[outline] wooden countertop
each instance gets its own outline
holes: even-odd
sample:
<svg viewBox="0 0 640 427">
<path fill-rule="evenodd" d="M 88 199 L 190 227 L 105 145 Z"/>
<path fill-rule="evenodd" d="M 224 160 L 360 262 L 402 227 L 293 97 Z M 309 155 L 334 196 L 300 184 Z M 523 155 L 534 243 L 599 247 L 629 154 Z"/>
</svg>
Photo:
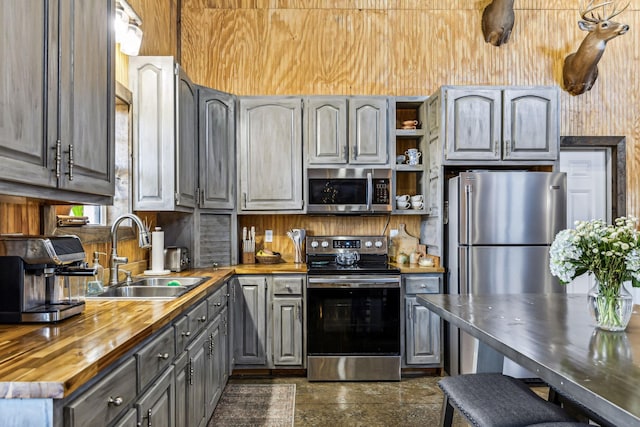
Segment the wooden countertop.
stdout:
<svg viewBox="0 0 640 427">
<path fill-rule="evenodd" d="M 87 300 L 84 312 L 58 323 L 50 324 L 0 324 L 0 398 L 64 398 L 171 321 L 198 301 L 214 291 L 228 278 L 235 274 L 307 274 L 306 264 L 283 263 L 279 264 L 257 264 L 239 265 L 215 270 L 209 269 L 196 269 L 170 275 L 181 276 L 208 276 L 210 280 L 175 300 L 161 301 L 119 300 Z M 400 267 L 402 273 L 442 273 L 445 269 L 404 265 Z"/>
<path fill-rule="evenodd" d="M 87 300 L 84 313 L 54 324 L 0 324 L 0 398 L 62 398 L 68 395 L 168 323 L 196 302 L 217 289 L 225 280 L 234 274 L 233 268 L 221 268 L 217 270 L 192 270 L 171 275 L 212 277 L 208 281 L 175 300 L 157 301 Z"/>
</svg>

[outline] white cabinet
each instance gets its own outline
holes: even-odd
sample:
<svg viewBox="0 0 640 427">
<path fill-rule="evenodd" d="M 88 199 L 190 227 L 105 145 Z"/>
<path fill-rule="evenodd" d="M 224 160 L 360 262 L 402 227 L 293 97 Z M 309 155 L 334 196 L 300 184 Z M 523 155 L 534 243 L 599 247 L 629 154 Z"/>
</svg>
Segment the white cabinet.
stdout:
<svg viewBox="0 0 640 427">
<path fill-rule="evenodd" d="M 305 99 L 305 111 L 304 115 L 305 137 L 307 144 L 307 165 L 312 166 L 324 166 L 352 164 L 357 165 L 381 165 L 388 164 L 388 97 L 345 97 L 313 96 Z"/>
<path fill-rule="evenodd" d="M 113 2 L 109 0 L 26 2 L 19 0 L 4 2 L 0 20 L 5 35 L 0 42 L 0 54 L 4 60 L 3 79 L 8 84 L 0 85 L 0 150 L 0 192 L 67 201 L 112 202 L 115 187 L 114 172 L 114 96 L 114 55 L 115 45 L 112 28 Z"/>
<path fill-rule="evenodd" d="M 303 208 L 302 133 L 302 99 L 298 97 L 239 97 L 238 155 L 237 159 L 239 180 L 239 211 L 285 211 L 300 212 Z"/>
<path fill-rule="evenodd" d="M 190 210 L 196 206 L 198 172 L 197 151 L 197 97 L 196 88 L 184 71 L 171 57 L 129 57 L 129 77 L 133 98 L 133 209 L 140 211 L 159 211 Z"/>
<path fill-rule="evenodd" d="M 428 365 L 426 366 L 441 365 L 441 326 L 440 319 L 437 315 L 418 303 L 416 299 L 416 294 L 423 293 L 440 293 L 442 289 L 442 274 L 403 274 L 404 306 L 405 314 L 404 355 L 403 366 Z"/>
<path fill-rule="evenodd" d="M 234 276 L 233 307 L 235 311 L 234 332 L 233 338 L 235 347 L 235 365 L 241 369 L 256 367 L 271 368 L 302 367 L 304 350 L 303 327 L 305 275 L 288 275 L 250 276 Z"/>
<path fill-rule="evenodd" d="M 559 89 L 555 87 L 527 87 L 443 86 L 429 98 L 428 128 L 432 141 L 437 139 L 442 151 L 444 164 L 459 164 L 463 162 L 493 162 L 505 164 L 512 162 L 553 162 L 557 160 L 559 151 Z"/>
</svg>

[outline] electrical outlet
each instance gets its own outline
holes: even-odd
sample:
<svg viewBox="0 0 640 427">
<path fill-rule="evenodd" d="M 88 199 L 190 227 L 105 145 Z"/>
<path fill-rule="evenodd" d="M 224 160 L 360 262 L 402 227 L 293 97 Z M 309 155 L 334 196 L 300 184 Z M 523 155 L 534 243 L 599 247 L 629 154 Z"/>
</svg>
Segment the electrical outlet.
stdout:
<svg viewBox="0 0 640 427">
<path fill-rule="evenodd" d="M 265 243 L 268 243 L 273 241 L 273 231 L 271 230 L 265 230 Z"/>
<path fill-rule="evenodd" d="M 392 238 L 398 235 L 398 230 L 396 229 L 390 229 L 390 232 L 389 237 Z"/>
</svg>

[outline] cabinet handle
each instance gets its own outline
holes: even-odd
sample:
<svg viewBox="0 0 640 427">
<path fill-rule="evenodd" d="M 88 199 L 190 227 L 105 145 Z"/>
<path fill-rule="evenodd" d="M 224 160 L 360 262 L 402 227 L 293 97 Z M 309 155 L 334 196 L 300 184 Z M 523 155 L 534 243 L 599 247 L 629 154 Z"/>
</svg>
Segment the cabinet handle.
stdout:
<svg viewBox="0 0 640 427">
<path fill-rule="evenodd" d="M 194 373 L 193 364 L 193 358 L 191 357 L 190 356 L 188 365 L 189 381 L 189 385 L 193 385 L 193 377 Z"/>
<path fill-rule="evenodd" d="M 68 161 L 68 165 L 69 171 L 66 173 L 69 177 L 69 181 L 72 181 L 73 179 L 74 158 L 73 149 L 73 144 L 70 144 L 69 147 L 68 156 L 69 154 Z"/>
<path fill-rule="evenodd" d="M 121 406 L 123 403 L 123 398 L 119 396 L 115 397 L 116 398 L 109 397 L 108 401 L 108 405 L 117 406 Z"/>
<path fill-rule="evenodd" d="M 153 425 L 151 424 L 152 410 L 150 409 L 148 409 L 147 416 L 147 427 L 151 427 Z"/>
<path fill-rule="evenodd" d="M 218 307 L 222 306 L 222 303 L 220 302 L 216 302 L 218 303 L 213 304 Z"/>
<path fill-rule="evenodd" d="M 212 332 L 209 336 L 209 358 L 211 358 L 212 357 L 214 352 L 214 347 L 213 334 Z"/>
<path fill-rule="evenodd" d="M 499 145 L 500 145 L 498 141 L 494 141 L 494 154 L 496 157 L 499 156 Z"/>
<path fill-rule="evenodd" d="M 61 141 L 62 140 L 58 139 L 54 148 L 55 152 L 55 170 L 54 168 L 56 179 L 60 179 L 61 163 Z"/>
<path fill-rule="evenodd" d="M 189 337 L 191 336 L 191 332 L 187 331 L 188 332 L 183 332 L 182 335 L 184 337 Z"/>
<path fill-rule="evenodd" d="M 511 142 L 512 141 L 509 140 L 505 141 L 505 157 L 508 157 L 510 155 L 511 151 Z"/>
<path fill-rule="evenodd" d="M 165 360 L 169 358 L 169 354 L 167 353 L 159 353 L 157 356 L 158 358 L 163 359 Z"/>
<path fill-rule="evenodd" d="M 205 322 L 207 320 L 206 316 L 203 315 L 202 317 L 198 318 L 198 321 L 203 322 Z"/>
</svg>

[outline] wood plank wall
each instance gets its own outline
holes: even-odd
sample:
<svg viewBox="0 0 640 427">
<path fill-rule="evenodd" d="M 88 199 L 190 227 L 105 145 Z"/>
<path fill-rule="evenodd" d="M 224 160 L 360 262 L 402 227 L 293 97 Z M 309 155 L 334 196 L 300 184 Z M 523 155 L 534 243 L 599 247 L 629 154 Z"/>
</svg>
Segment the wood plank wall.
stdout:
<svg viewBox="0 0 640 427">
<path fill-rule="evenodd" d="M 563 58 L 577 49 L 586 34 L 578 28 L 578 0 L 519 0 L 515 2 L 515 25 L 509 43 L 498 48 L 484 42 L 480 26 L 482 11 L 490 0 L 181 0 L 181 62 L 194 82 L 240 95 L 329 94 L 428 95 L 444 84 L 531 85 L 561 85 Z M 609 42 L 599 66 L 599 76 L 591 92 L 573 97 L 563 91 L 561 97 L 561 135 L 621 135 L 627 138 L 627 213 L 640 215 L 640 153 L 636 148 L 640 140 L 640 0 L 631 0 L 629 8 L 614 20 L 630 24 L 630 32 Z"/>
</svg>

